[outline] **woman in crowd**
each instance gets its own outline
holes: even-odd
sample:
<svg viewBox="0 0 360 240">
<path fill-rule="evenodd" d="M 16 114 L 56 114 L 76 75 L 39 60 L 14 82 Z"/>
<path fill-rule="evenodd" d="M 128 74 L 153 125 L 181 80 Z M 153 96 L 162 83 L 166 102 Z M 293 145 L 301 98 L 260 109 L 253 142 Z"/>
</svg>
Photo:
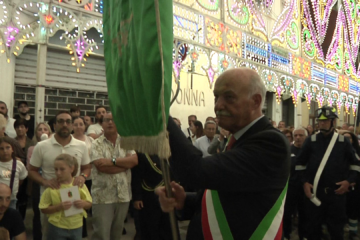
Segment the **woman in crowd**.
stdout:
<svg viewBox="0 0 360 240">
<path fill-rule="evenodd" d="M 27 133 L 29 128 L 28 123 L 25 119 L 19 118 L 14 123 L 14 128 L 16 132 L 16 136 L 15 140 L 19 143 L 26 157 L 29 147 L 34 146 L 35 144 L 28 136 L 27 138 Z M 19 211 L 23 219 L 25 219 L 28 197 L 27 192 L 28 178 L 27 178 L 25 179 L 24 179 L 22 184 L 19 188 L 19 190 L 17 196 L 17 208 Z M 26 165 L 26 161 L 24 158 L 23 164 Z"/>
<path fill-rule="evenodd" d="M 41 240 L 42 238 L 41 226 L 40 215 L 39 205 L 40 199 L 40 186 L 38 183 L 34 182 L 29 179 L 27 191 L 28 195 L 30 195 L 32 199 L 32 206 L 34 214 L 33 221 L 33 239 L 37 239 Z M 35 128 L 35 133 L 33 139 L 33 141 L 37 143 L 50 137 L 52 133 L 50 126 L 46 123 L 44 122 L 40 122 Z M 27 154 L 27 168 L 29 165 L 29 163 L 33 152 L 34 146 L 30 147 L 29 148 Z"/>
<path fill-rule="evenodd" d="M 191 136 L 192 142 L 193 144 L 196 140 L 197 139 L 201 137 L 204 136 L 203 126 L 201 122 L 199 121 L 195 121 L 191 123 L 190 129 L 193 135 Z"/>
<path fill-rule="evenodd" d="M 0 182 L 5 184 L 9 186 L 12 192 L 11 197 L 10 208 L 16 209 L 17 197 L 18 190 L 22 183 L 25 178 L 27 177 L 28 173 L 22 161 L 16 159 L 14 151 L 14 148 L 12 144 L 11 138 L 7 137 L 2 137 L 0 140 Z"/>
<path fill-rule="evenodd" d="M 86 127 L 84 119 L 81 117 L 74 117 L 73 120 L 73 137 L 78 140 L 85 142 L 86 145 L 89 153 L 90 154 L 92 142 L 94 141 L 94 139 L 86 135 L 85 134 Z M 86 219 L 84 217 L 83 220 L 83 229 L 82 236 L 83 238 L 87 237 Z M 92 186 L 91 176 L 90 176 L 86 179 L 85 183 L 89 191 L 91 192 L 91 184 Z"/>
<path fill-rule="evenodd" d="M 286 137 L 288 139 L 291 145 L 293 142 L 293 135 L 292 131 L 288 129 L 284 129 L 283 131 L 282 129 L 282 132 Z"/>
</svg>

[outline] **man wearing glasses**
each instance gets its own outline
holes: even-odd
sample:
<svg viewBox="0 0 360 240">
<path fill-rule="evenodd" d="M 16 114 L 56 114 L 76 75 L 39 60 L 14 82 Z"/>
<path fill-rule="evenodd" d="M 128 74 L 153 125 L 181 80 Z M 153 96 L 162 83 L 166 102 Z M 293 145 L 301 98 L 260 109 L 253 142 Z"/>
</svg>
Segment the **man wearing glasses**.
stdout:
<svg viewBox="0 0 360 240">
<path fill-rule="evenodd" d="M 125 220 L 128 210 L 131 197 L 131 168 L 138 164 L 137 156 L 134 151 L 122 149 L 120 145 L 120 136 L 118 133 L 111 113 L 106 113 L 99 122 L 104 130 L 104 134 L 102 135 L 93 142 L 91 150 L 92 176 L 92 186 L 91 191 L 93 199 L 92 211 L 93 217 L 93 225 L 94 231 L 91 240 L 120 240 L 122 235 Z"/>
<path fill-rule="evenodd" d="M 30 178 L 41 185 L 40 194 L 42 194 L 47 187 L 55 188 L 59 188 L 60 185 L 56 179 L 56 176 L 54 168 L 54 161 L 57 156 L 63 153 L 69 154 L 73 156 L 77 159 L 79 168 L 78 167 L 77 175 L 74 179 L 73 185 L 82 186 L 85 182 L 86 178 L 90 175 L 91 168 L 89 154 L 85 143 L 72 137 L 71 133 L 72 129 L 72 118 L 69 112 L 65 111 L 61 111 L 55 116 L 56 121 L 54 125 L 55 133 L 52 137 L 44 141 L 39 142 L 34 148 L 32 156 L 30 160 L 29 175 Z M 47 220 L 43 213 L 42 215 L 42 220 L 43 240 L 46 239 Z M 39 172 L 41 167 L 42 175 Z"/>
<path fill-rule="evenodd" d="M 317 120 L 319 125 L 320 133 L 313 135 L 306 139 L 300 152 L 297 157 L 295 169 L 301 173 L 301 179 L 306 197 L 304 205 L 307 212 L 307 217 L 306 236 L 308 240 L 321 238 L 321 225 L 326 222 L 328 231 L 332 239 L 344 239 L 344 226 L 346 222 L 346 200 L 345 196 L 348 191 L 350 184 L 355 182 L 360 167 L 354 151 L 348 139 L 347 139 L 335 132 L 337 115 L 335 107 L 325 106 L 317 110 Z"/>
</svg>

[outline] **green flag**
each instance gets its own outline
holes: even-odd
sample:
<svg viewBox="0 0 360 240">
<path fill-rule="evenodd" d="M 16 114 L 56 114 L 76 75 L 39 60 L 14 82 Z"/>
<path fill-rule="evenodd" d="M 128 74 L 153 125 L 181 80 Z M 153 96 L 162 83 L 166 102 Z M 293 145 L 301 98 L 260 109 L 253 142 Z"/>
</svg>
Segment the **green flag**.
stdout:
<svg viewBox="0 0 360 240">
<path fill-rule="evenodd" d="M 125 149 L 134 149 L 144 153 L 155 154 L 162 158 L 169 158 L 170 150 L 166 129 L 169 112 L 172 76 L 173 29 L 173 12 L 171 0 L 105 0 L 104 5 L 103 23 L 104 33 L 104 49 L 106 68 L 106 75 L 110 106 L 118 131 L 121 137 L 121 146 Z"/>
</svg>

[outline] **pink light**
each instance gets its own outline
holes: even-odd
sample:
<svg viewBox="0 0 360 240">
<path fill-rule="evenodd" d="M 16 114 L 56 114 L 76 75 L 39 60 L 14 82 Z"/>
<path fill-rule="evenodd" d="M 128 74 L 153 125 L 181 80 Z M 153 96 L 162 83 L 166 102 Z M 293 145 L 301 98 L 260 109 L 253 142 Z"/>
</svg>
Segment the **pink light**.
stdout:
<svg viewBox="0 0 360 240">
<path fill-rule="evenodd" d="M 210 66 L 210 70 L 209 68 L 207 72 L 208 72 L 208 75 L 210 80 L 211 86 L 214 80 L 214 76 L 215 74 L 212 68 Z"/>
<path fill-rule="evenodd" d="M 181 65 L 180 61 L 175 61 L 173 64 L 175 75 L 177 78 L 178 78 L 180 74 L 180 70 L 179 70 L 181 66 Z"/>
<path fill-rule="evenodd" d="M 12 42 L 16 40 L 16 38 L 17 37 L 13 36 L 19 33 L 19 30 L 15 27 L 9 26 L 8 25 L 6 33 L 5 31 L 4 33 L 6 38 L 6 45 L 7 47 L 11 47 Z"/>
<path fill-rule="evenodd" d="M 277 89 L 277 93 L 280 98 L 282 90 L 281 86 L 278 86 Z"/>
<path fill-rule="evenodd" d="M 334 105 L 333 104 L 333 102 L 332 98 L 329 98 L 328 101 L 330 106 Z"/>
<path fill-rule="evenodd" d="M 309 92 L 306 96 L 307 96 L 307 100 L 310 106 L 311 103 L 312 95 L 313 94 Z"/>
</svg>

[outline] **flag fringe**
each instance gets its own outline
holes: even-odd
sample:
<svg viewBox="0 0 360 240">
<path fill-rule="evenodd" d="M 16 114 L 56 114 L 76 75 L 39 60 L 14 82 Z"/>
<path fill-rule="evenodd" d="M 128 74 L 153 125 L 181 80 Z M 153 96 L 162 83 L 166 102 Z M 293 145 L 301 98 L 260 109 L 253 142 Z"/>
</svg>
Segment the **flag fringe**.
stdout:
<svg viewBox="0 0 360 240">
<path fill-rule="evenodd" d="M 161 159 L 167 159 L 171 156 L 170 145 L 169 146 L 168 132 L 166 131 L 162 131 L 156 136 L 139 136 L 121 137 L 121 141 L 120 144 L 121 148 L 129 150 L 135 150 L 142 153 L 146 153 L 150 155 L 156 155 Z"/>
</svg>

